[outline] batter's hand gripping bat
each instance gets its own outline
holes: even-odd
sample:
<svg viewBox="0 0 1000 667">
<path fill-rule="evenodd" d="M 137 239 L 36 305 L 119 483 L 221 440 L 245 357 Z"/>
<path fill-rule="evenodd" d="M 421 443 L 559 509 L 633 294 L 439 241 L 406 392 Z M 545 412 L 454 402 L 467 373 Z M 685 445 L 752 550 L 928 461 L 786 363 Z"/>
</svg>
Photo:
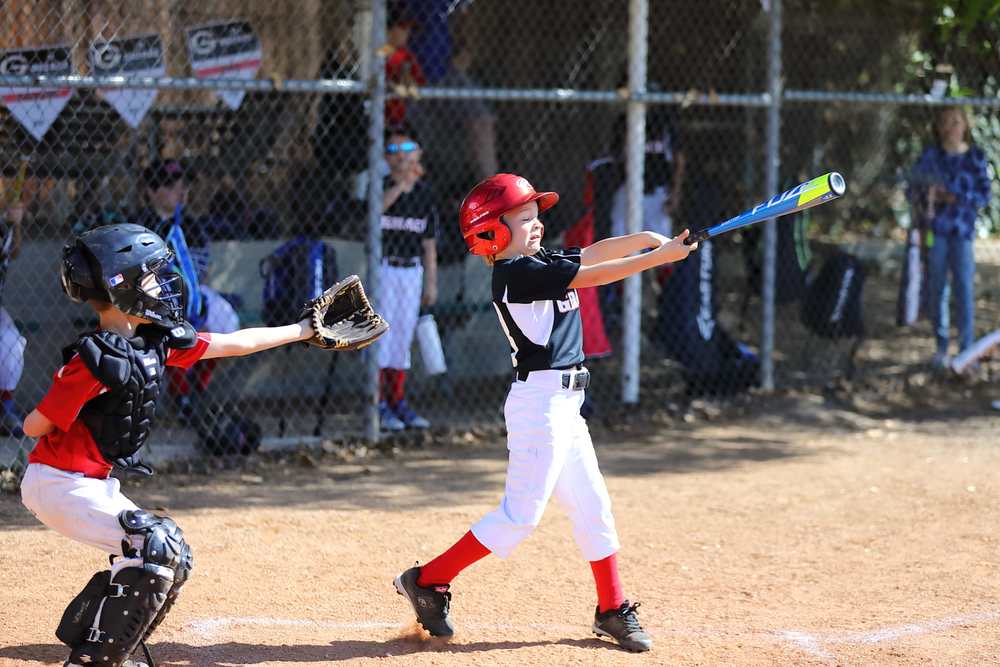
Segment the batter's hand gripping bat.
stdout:
<svg viewBox="0 0 1000 667">
<path fill-rule="evenodd" d="M 683 242 L 689 245 L 765 220 L 801 211 L 837 198 L 846 192 L 846 182 L 839 172 L 831 172 L 798 185 L 723 222 L 692 233 Z"/>
</svg>

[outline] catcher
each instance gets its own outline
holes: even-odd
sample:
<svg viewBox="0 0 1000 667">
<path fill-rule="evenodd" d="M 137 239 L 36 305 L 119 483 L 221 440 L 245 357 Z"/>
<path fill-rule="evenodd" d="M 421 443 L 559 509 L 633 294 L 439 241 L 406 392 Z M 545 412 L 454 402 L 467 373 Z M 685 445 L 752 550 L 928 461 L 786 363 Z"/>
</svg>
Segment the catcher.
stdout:
<svg viewBox="0 0 1000 667">
<path fill-rule="evenodd" d="M 183 317 L 185 296 L 181 277 L 171 270 L 172 253 L 161 237 L 134 223 L 94 228 L 72 239 L 62 250 L 62 286 L 72 301 L 91 304 L 99 318 L 98 330 L 86 333 L 64 351 L 63 363 L 45 397 L 23 422 L 24 433 L 37 439 L 22 484 L 22 502 L 41 522 L 72 539 L 101 549 L 111 555 L 111 568 L 97 572 L 67 607 L 55 634 L 71 648 L 66 665 L 153 667 L 146 640 L 167 614 L 192 570 L 192 553 L 175 521 L 139 508 L 121 492 L 119 481 L 109 476 L 113 468 L 153 474 L 136 456 L 150 434 L 162 388 L 165 365 L 187 368 L 200 359 L 246 355 L 300 340 L 325 349 L 350 350 L 367 346 L 387 330 L 387 325 L 372 309 L 356 275 L 341 282 L 304 307 L 298 322 L 284 326 L 246 329 L 227 334 L 197 333 Z M 141 644 L 146 663 L 130 658 Z"/>
</svg>

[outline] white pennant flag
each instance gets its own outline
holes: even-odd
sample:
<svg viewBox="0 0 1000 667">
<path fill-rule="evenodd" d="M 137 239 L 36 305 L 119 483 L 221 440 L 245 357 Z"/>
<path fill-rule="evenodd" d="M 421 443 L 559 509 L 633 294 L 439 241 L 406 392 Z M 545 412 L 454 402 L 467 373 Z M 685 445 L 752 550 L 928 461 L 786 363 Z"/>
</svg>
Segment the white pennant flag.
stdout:
<svg viewBox="0 0 1000 667">
<path fill-rule="evenodd" d="M 100 40 L 93 42 L 88 53 L 91 69 L 94 76 L 151 77 L 163 77 L 165 73 L 162 43 L 158 33 L 139 36 L 119 38 L 106 41 Z M 133 128 L 137 128 L 156 99 L 158 90 L 153 89 L 99 89 L 99 93 L 121 116 Z"/>
<path fill-rule="evenodd" d="M 72 94 L 71 88 L 0 87 L 0 96 L 11 113 L 36 140 L 40 141 L 67 103 Z M 71 50 L 67 44 L 33 49 L 0 50 L 0 76 L 68 76 L 72 74 Z"/>
<path fill-rule="evenodd" d="M 248 22 L 240 20 L 211 22 L 186 29 L 189 59 L 195 77 L 201 79 L 228 78 L 253 79 L 259 70 L 262 56 L 260 42 L 252 27 Z M 246 91 L 217 90 L 216 92 L 231 109 L 238 109 Z"/>
</svg>

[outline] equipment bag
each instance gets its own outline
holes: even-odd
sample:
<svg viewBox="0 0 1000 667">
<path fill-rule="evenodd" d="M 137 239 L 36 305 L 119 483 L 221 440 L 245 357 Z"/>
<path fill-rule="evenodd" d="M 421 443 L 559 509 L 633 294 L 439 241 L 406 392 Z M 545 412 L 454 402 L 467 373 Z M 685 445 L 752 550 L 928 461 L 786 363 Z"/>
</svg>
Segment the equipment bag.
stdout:
<svg viewBox="0 0 1000 667">
<path fill-rule="evenodd" d="M 728 395 L 739 393 L 759 384 L 759 362 L 755 354 L 746 346 L 734 340 L 717 319 L 717 305 L 714 282 L 715 264 L 714 241 L 704 241 L 699 246 L 699 250 L 677 265 L 674 273 L 666 283 L 660 297 L 660 308 L 654 334 L 663 352 L 683 366 L 687 393 L 691 395 L 713 394 Z"/>
<path fill-rule="evenodd" d="M 833 339 L 864 336 L 864 330 L 862 300 L 865 272 L 861 262 L 853 255 L 838 251 L 826 260 L 817 276 L 809 284 L 801 309 L 801 320 L 814 334 Z"/>
<path fill-rule="evenodd" d="M 295 322 L 304 304 L 318 296 L 328 287 L 335 283 L 338 275 L 336 250 L 333 246 L 321 240 L 300 235 L 280 246 L 260 262 L 260 273 L 264 280 L 262 299 L 262 319 L 267 326 L 281 326 Z"/>
</svg>

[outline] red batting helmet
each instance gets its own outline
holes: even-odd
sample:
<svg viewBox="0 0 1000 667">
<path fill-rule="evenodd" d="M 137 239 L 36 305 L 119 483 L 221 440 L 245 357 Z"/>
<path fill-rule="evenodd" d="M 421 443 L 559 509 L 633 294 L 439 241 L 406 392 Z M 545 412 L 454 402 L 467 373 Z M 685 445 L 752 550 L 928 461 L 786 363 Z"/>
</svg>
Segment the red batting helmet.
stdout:
<svg viewBox="0 0 1000 667">
<path fill-rule="evenodd" d="M 536 201 L 540 212 L 547 210 L 558 202 L 560 196 L 554 192 L 537 192 L 525 178 L 513 174 L 501 173 L 484 180 L 474 187 L 461 204 L 459 215 L 461 231 L 471 253 L 477 255 L 493 255 L 505 249 L 511 240 L 511 230 L 499 219 L 502 215 L 532 201 Z"/>
</svg>

